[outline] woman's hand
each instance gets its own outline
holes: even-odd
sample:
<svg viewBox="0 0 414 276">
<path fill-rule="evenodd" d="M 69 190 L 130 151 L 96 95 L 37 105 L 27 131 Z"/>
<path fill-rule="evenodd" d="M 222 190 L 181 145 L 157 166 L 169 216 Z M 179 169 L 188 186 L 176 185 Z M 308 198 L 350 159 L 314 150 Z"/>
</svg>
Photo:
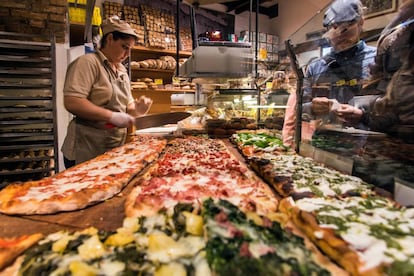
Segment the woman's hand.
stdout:
<svg viewBox="0 0 414 276">
<path fill-rule="evenodd" d="M 348 104 L 341 104 L 338 109 L 334 110 L 335 115 L 342 121 L 345 122 L 350 123 L 354 123 L 359 122 L 364 112 L 360 109 Z"/>
<path fill-rule="evenodd" d="M 324 97 L 316 97 L 312 99 L 312 106 L 311 106 L 313 114 L 318 115 L 323 115 L 328 114 L 330 110 L 331 102 L 328 98 Z"/>
<path fill-rule="evenodd" d="M 146 114 L 149 110 L 153 102 L 152 99 L 149 98 L 145 96 L 141 96 L 140 98 L 135 100 L 135 115 L 137 116 L 141 116 Z"/>
<path fill-rule="evenodd" d="M 128 114 L 123 112 L 112 112 L 111 116 L 108 122 L 113 125 L 117 127 L 128 127 L 132 126 L 135 121 L 135 118 Z"/>
</svg>

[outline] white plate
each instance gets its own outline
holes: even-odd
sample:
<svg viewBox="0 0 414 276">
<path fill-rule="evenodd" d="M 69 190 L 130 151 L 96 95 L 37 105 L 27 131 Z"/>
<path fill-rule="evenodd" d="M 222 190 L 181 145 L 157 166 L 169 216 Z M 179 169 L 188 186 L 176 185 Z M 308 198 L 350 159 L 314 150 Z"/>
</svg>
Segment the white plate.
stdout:
<svg viewBox="0 0 414 276">
<path fill-rule="evenodd" d="M 177 125 L 168 125 L 170 126 L 160 127 L 155 127 L 138 130 L 135 132 L 136 134 L 151 133 L 172 133 L 177 130 Z"/>
</svg>

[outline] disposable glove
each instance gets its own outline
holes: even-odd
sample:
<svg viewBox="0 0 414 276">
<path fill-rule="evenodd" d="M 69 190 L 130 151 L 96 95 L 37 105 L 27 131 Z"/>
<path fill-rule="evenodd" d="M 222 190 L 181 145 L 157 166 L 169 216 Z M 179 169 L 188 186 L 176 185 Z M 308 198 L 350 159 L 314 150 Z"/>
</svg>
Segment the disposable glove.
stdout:
<svg viewBox="0 0 414 276">
<path fill-rule="evenodd" d="M 112 112 L 111 117 L 109 120 L 109 123 L 117 127 L 128 127 L 132 125 L 134 123 L 135 119 L 134 117 L 126 113 L 122 112 Z"/>
</svg>

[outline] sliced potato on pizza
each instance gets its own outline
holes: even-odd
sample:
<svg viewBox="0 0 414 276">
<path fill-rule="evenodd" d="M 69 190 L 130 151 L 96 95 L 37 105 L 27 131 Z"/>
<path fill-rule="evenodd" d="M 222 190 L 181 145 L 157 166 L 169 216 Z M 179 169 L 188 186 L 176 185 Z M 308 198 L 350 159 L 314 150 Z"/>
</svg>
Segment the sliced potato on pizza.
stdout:
<svg viewBox="0 0 414 276">
<path fill-rule="evenodd" d="M 174 206 L 172 214 L 162 211 L 152 216 L 124 219 L 123 226 L 112 232 L 100 231 L 93 227 L 75 232 L 60 231 L 47 236 L 21 256 L 20 261 L 14 268 L 16 275 L 37 275 L 44 273 L 51 275 L 228 275 L 247 275 L 253 272 L 257 275 L 329 275 L 326 265 L 315 258 L 316 254 L 306 246 L 302 238 L 295 235 L 288 229 L 283 228 L 279 223 L 267 217 L 244 212 L 235 205 L 225 200 L 206 199 L 199 207 L 190 204 L 180 203 Z"/>
</svg>

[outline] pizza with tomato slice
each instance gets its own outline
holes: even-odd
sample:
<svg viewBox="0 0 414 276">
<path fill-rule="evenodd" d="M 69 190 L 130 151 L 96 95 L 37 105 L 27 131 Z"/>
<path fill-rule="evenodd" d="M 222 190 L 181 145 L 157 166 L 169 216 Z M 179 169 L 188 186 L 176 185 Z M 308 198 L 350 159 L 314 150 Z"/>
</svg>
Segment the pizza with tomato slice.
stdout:
<svg viewBox="0 0 414 276">
<path fill-rule="evenodd" d="M 201 137 L 187 137 L 185 138 L 175 138 L 169 142 L 164 154 L 154 164 L 127 197 L 125 206 L 127 216 L 136 217 L 142 215 L 150 215 L 161 209 L 169 209 L 179 202 L 195 204 L 208 197 L 225 199 L 230 201 L 245 210 L 253 210 L 263 214 L 277 210 L 278 201 L 270 187 L 249 170 L 245 164 L 237 160 L 222 141 Z"/>
</svg>

